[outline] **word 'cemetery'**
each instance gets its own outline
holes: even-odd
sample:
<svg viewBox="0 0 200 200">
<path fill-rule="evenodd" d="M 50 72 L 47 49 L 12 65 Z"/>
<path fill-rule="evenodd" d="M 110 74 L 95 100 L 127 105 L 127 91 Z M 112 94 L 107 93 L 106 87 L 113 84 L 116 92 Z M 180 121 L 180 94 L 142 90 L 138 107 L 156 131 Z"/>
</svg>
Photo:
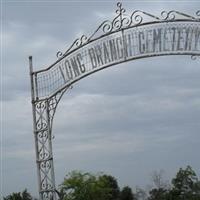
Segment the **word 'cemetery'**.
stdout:
<svg viewBox="0 0 200 200">
<path fill-rule="evenodd" d="M 99 43 L 85 49 L 85 53 L 78 52 L 70 58 L 66 57 L 59 65 L 60 72 L 61 72 L 65 82 L 69 81 L 86 72 L 87 67 L 92 67 L 92 69 L 103 66 L 107 64 L 125 59 L 129 59 L 133 57 L 140 56 L 144 54 L 149 54 L 159 52 L 159 53 L 173 51 L 200 51 L 200 27 L 194 26 L 182 26 L 184 27 L 170 26 L 172 27 L 156 28 L 152 28 L 141 30 L 139 28 L 124 32 L 124 35 L 120 35 L 118 34 L 114 37 L 108 40 L 104 40 Z M 89 62 L 84 62 L 84 61 L 89 59 Z M 89 58 L 84 58 L 85 55 Z M 90 66 L 86 65 L 90 64 Z"/>
<path fill-rule="evenodd" d="M 200 50 L 200 28 L 198 23 L 194 22 L 176 22 L 172 23 L 163 23 L 161 24 L 157 23 L 149 25 L 134 27 L 117 32 L 87 43 L 87 45 L 81 47 L 62 58 L 53 66 L 53 70 L 56 70 L 57 75 L 51 82 L 51 91 L 45 89 L 46 79 L 51 76 L 51 70 L 46 74 L 39 74 L 37 81 L 38 89 L 38 96 L 47 96 L 56 91 L 64 86 L 69 85 L 83 77 L 103 68 L 122 62 L 143 57 L 172 54 L 170 55 L 187 54 L 199 54 Z M 40 81 L 40 76 L 43 81 Z"/>
</svg>

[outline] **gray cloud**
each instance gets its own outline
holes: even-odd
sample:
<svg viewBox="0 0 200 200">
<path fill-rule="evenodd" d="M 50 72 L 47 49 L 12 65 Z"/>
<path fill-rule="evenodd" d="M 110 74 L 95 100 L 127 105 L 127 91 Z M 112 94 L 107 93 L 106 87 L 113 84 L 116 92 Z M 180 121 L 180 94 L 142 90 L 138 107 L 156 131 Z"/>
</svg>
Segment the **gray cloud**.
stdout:
<svg viewBox="0 0 200 200">
<path fill-rule="evenodd" d="M 192 61 L 189 56 L 173 56 L 171 57 L 160 57 L 137 60 L 109 68 L 92 75 L 76 84 L 63 98 L 58 107 L 54 123 L 54 149 L 57 184 L 61 183 L 65 174 L 71 170 L 76 169 L 91 171 L 95 172 L 102 171 L 109 173 L 117 177 L 121 185 L 128 184 L 134 187 L 138 184 L 144 186 L 149 183 L 149 176 L 152 171 L 163 168 L 170 179 L 179 167 L 189 164 L 198 172 L 200 166 L 197 160 L 200 137 L 198 133 L 200 129 L 199 121 L 200 115 L 199 60 Z M 3 96 L 1 100 L 3 107 L 1 122 L 3 126 L 2 140 L 3 146 L 3 194 L 22 190 L 26 187 L 37 197 L 37 187 L 34 142 L 32 131 L 32 115 L 31 111 L 28 60 L 28 55 L 33 55 L 34 69 L 42 69 L 55 61 L 57 50 L 66 50 L 75 38 L 81 33 L 91 34 L 103 20 L 113 17 L 116 1 L 76 2 L 37 2 L 32 0 L 28 2 L 4 1 L 3 13 L 4 17 L 3 30 L 3 74 L 1 78 L 3 87 Z M 156 1 L 152 2 L 142 1 L 122 1 L 128 12 L 132 9 L 139 9 L 158 14 L 163 10 L 175 9 L 194 14 L 199 5 L 199 1 Z"/>
</svg>

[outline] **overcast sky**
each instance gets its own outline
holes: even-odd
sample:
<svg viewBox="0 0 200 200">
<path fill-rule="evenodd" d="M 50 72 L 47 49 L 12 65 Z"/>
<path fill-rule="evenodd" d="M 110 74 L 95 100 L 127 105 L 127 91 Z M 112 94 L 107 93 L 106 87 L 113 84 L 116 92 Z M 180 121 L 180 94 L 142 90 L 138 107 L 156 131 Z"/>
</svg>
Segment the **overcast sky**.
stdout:
<svg viewBox="0 0 200 200">
<path fill-rule="evenodd" d="M 199 176 L 200 174 L 200 163 L 199 159 L 200 135 L 200 59 L 192 61 L 190 56 L 166 56 L 142 59 L 114 66 L 94 74 L 76 83 L 73 88 L 64 95 L 58 107 L 54 121 L 53 133 L 56 137 L 53 141 L 56 181 L 57 185 L 61 183 L 65 175 L 72 170 L 81 170 L 95 173 L 101 171 L 114 176 L 118 179 L 120 186 L 129 185 L 134 189 L 137 185 L 145 188 L 149 184 L 152 171 L 164 169 L 166 179 L 171 179 L 180 167 L 192 166 Z M 112 19 L 115 15 L 117 1 L 72 1 L 2 0 L 3 25 L 2 34 L 3 40 L 1 45 L 3 51 L 1 81 L 3 88 L 1 102 L 2 107 L 1 128 L 2 171 L 3 180 L 1 176 L 2 190 L 4 196 L 12 192 L 22 191 L 26 187 L 34 196 L 38 196 L 35 158 L 34 139 L 32 131 L 32 114 L 30 94 L 30 86 L 28 62 L 28 56 L 32 54 L 34 70 L 41 69 L 48 66 L 56 60 L 56 52 L 66 50 L 79 35 L 83 34 L 90 35 L 103 20 Z M 138 9 L 159 15 L 161 11 L 178 10 L 193 15 L 200 7 L 200 1 L 136 1 L 122 1 L 128 13 Z"/>
</svg>

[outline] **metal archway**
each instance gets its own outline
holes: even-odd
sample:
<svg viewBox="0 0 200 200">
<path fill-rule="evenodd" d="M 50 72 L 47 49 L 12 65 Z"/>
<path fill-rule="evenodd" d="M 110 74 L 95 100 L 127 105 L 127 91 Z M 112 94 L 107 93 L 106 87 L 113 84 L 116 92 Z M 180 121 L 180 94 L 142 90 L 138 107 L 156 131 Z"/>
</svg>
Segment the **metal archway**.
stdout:
<svg viewBox="0 0 200 200">
<path fill-rule="evenodd" d="M 106 19 L 89 38 L 84 35 L 80 38 L 75 40 L 69 49 L 65 53 L 57 52 L 58 60 L 48 68 L 33 72 L 32 57 L 29 57 L 33 119 L 33 124 L 35 143 L 37 169 L 40 200 L 57 200 L 52 147 L 52 127 L 54 115 L 58 104 L 62 96 L 72 85 L 72 84 L 89 75 L 105 68 L 135 59 L 139 59 L 147 57 L 169 55 L 191 55 L 192 60 L 200 57 L 200 11 L 196 11 L 195 17 L 178 11 L 161 12 L 161 16 L 156 16 L 143 11 L 137 10 L 128 15 L 122 7 L 122 3 L 117 3 L 116 17 L 110 21 Z"/>
</svg>

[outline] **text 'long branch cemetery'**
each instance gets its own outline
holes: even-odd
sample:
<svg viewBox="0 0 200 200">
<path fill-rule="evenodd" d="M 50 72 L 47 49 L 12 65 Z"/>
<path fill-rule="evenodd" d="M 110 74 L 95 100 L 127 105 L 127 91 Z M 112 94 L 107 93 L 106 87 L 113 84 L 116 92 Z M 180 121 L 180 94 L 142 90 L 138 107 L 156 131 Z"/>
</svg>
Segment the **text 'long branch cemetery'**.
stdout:
<svg viewBox="0 0 200 200">
<path fill-rule="evenodd" d="M 158 23 L 142 26 L 134 27 L 118 32 L 113 33 L 108 36 L 93 41 L 68 55 L 55 64 L 55 66 L 48 72 L 42 72 L 38 74 L 37 81 L 38 96 L 41 97 L 50 95 L 52 91 L 56 91 L 63 86 L 69 85 L 83 77 L 93 72 L 110 65 L 125 61 L 147 56 L 164 55 L 169 54 L 181 54 L 200 53 L 200 28 L 198 23 L 184 22 L 175 22 L 173 23 Z M 45 83 L 49 83 L 51 87 L 47 89 Z M 54 74 L 54 79 L 51 79 L 51 73 Z M 46 80 L 52 81 L 50 83 Z"/>
</svg>

